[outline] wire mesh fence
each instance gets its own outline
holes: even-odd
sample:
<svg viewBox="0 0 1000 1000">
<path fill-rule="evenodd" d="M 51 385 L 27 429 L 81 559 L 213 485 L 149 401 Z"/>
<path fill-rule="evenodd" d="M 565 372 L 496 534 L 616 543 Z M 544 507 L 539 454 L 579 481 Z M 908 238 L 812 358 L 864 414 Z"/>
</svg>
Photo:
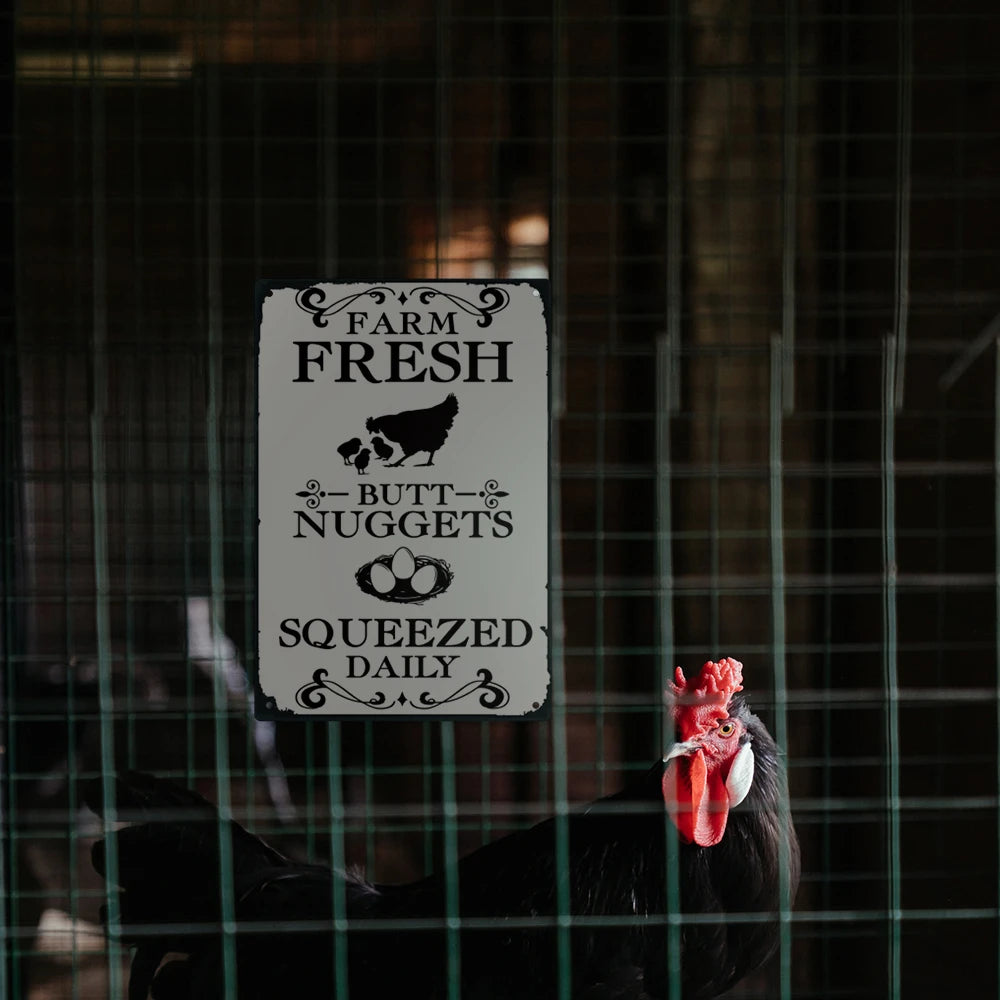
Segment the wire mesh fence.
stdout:
<svg viewBox="0 0 1000 1000">
<path fill-rule="evenodd" d="M 998 539 L 1000 463 L 996 12 L 991 5 L 715 2 L 459 3 L 256 4 L 241 11 L 207 1 L 186 5 L 23 3 L 8 21 L 12 71 L 3 89 L 13 113 L 12 293 L 4 307 L 3 840 L 0 995 L 35 999 L 125 996 L 126 949 L 103 938 L 97 910 L 107 895 L 89 860 L 101 824 L 82 804 L 82 780 L 128 766 L 173 778 L 230 808 L 236 819 L 287 852 L 396 883 L 447 867 L 480 845 L 613 792 L 664 752 L 663 691 L 674 666 L 732 654 L 745 662 L 750 699 L 784 748 L 804 875 L 774 960 L 726 995 L 745 997 L 931 997 L 969 986 L 989 996 L 998 986 Z M 272 724 L 253 720 L 245 678 L 254 666 L 254 280 L 263 277 L 409 278 L 541 276 L 553 287 L 553 581 L 561 621 L 554 635 L 551 716 L 547 722 Z M 462 961 L 453 899 L 449 960 Z M 566 953 L 559 995 L 573 996 Z"/>
</svg>

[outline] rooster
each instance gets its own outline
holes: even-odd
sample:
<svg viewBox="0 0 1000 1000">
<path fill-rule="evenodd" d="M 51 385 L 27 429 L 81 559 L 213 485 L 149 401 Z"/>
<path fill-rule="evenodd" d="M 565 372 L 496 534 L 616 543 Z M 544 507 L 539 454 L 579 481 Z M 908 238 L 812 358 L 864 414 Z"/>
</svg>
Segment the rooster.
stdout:
<svg viewBox="0 0 1000 1000">
<path fill-rule="evenodd" d="M 371 434 L 378 434 L 398 444 L 402 454 L 396 462 L 388 464 L 392 467 L 400 466 L 406 458 L 419 452 L 428 451 L 428 460 L 418 465 L 432 466 L 434 454 L 443 446 L 458 410 L 458 402 L 454 394 L 450 394 L 437 406 L 366 419 L 366 429 Z"/>
<path fill-rule="evenodd" d="M 765 961 L 776 947 L 780 857 L 785 846 L 787 883 L 793 896 L 799 875 L 798 844 L 787 812 L 784 774 L 776 744 L 741 696 L 741 664 L 731 659 L 706 664 L 693 684 L 678 667 L 671 694 L 677 740 L 654 766 L 632 786 L 568 817 L 568 871 L 571 996 L 588 1000 L 646 1000 L 666 996 L 669 964 L 677 961 L 684 999 L 716 997 Z M 374 885 L 359 875 L 293 861 L 230 821 L 234 953 L 238 1000 L 264 1000 L 279 996 L 335 998 L 335 943 L 331 933 L 334 893 L 339 894 L 351 924 L 343 941 L 351 1000 L 404 997 L 427 1000 L 447 996 L 446 875 L 439 873 L 406 885 Z M 119 818 L 140 821 L 109 835 L 116 840 L 123 938 L 137 945 L 128 993 L 129 999 L 191 1000 L 223 996 L 218 814 L 201 796 L 149 775 L 127 773 L 115 781 Z M 556 995 L 558 979 L 556 820 L 551 819 L 480 848 L 457 863 L 459 938 L 460 995 L 467 1000 L 540 1000 Z M 681 926 L 679 954 L 667 954 L 666 837 L 676 836 L 682 912 L 719 917 Z M 108 873 L 107 840 L 94 844 L 93 863 L 103 877 Z M 99 814 L 103 807 L 100 779 L 87 786 L 87 802 Z M 727 913 L 740 913 L 741 920 L 726 924 Z M 391 931 L 379 931 L 379 921 L 391 921 Z"/>
</svg>

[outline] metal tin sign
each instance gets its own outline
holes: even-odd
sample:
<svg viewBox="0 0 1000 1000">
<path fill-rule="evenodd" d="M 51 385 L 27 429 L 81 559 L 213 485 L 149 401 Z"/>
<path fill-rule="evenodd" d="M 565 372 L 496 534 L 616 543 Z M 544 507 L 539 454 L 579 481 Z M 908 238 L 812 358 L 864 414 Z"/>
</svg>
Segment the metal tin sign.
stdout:
<svg viewBox="0 0 1000 1000">
<path fill-rule="evenodd" d="M 259 718 L 525 717 L 542 712 L 548 695 L 548 283 L 455 281 L 366 283 L 270 281 L 258 285 L 258 657 L 256 711 Z"/>
</svg>

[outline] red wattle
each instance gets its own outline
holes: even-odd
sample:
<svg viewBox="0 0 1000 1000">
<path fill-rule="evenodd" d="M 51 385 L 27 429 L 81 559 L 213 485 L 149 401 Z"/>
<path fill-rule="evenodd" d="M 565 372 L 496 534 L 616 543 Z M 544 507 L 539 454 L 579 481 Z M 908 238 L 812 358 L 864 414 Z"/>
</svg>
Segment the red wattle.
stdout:
<svg viewBox="0 0 1000 1000">
<path fill-rule="evenodd" d="M 699 750 L 692 755 L 674 758 L 667 763 L 662 780 L 662 790 L 667 809 L 683 841 L 705 847 L 715 846 L 722 838 L 727 825 L 729 798 L 718 768 L 708 768 L 703 751 Z"/>
</svg>

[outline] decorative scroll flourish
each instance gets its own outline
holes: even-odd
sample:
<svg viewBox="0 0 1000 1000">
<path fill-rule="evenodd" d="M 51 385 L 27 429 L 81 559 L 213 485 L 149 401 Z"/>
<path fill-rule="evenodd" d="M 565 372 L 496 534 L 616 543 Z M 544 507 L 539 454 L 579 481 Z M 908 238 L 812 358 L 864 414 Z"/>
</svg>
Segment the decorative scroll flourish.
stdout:
<svg viewBox="0 0 1000 1000">
<path fill-rule="evenodd" d="M 297 491 L 295 495 L 302 498 L 306 498 L 306 506 L 311 509 L 318 508 L 321 498 L 326 496 L 325 491 L 321 491 L 319 481 L 315 479 L 309 479 L 306 484 L 306 490 L 302 491 Z"/>
<path fill-rule="evenodd" d="M 379 305 L 384 303 L 387 296 L 393 294 L 392 290 L 383 286 L 375 286 L 341 298 L 331 303 L 325 303 L 326 293 L 321 287 L 314 286 L 299 291 L 296 295 L 296 303 L 303 311 L 312 313 L 312 323 L 318 327 L 326 327 L 328 317 L 340 312 L 363 296 L 369 296 Z"/>
<path fill-rule="evenodd" d="M 312 682 L 301 687 L 296 693 L 295 700 L 299 706 L 312 710 L 323 708 L 326 704 L 328 692 L 352 703 L 379 711 L 383 711 L 396 705 L 404 706 L 408 704 L 413 708 L 422 711 L 431 710 L 454 703 L 478 692 L 479 703 L 482 708 L 497 710 L 507 705 L 510 699 L 509 691 L 495 680 L 490 670 L 482 668 L 477 671 L 478 680 L 468 681 L 443 699 L 437 699 L 427 691 L 423 692 L 415 699 L 408 699 L 403 692 L 391 702 L 382 690 L 367 699 L 358 696 L 337 682 L 327 679 L 327 669 L 319 668 L 313 673 Z"/>
<path fill-rule="evenodd" d="M 321 287 L 313 286 L 296 293 L 296 304 L 304 311 L 311 313 L 313 324 L 318 327 L 327 327 L 327 318 L 340 312 L 364 296 L 368 296 L 381 306 L 388 296 L 393 296 L 402 304 L 406 303 L 408 297 L 405 291 L 396 292 L 385 286 L 374 286 L 329 303 L 325 301 L 326 293 Z M 494 314 L 506 308 L 510 300 L 509 292 L 502 287 L 488 286 L 481 289 L 478 296 L 480 304 L 448 291 L 427 286 L 411 289 L 410 296 L 416 295 L 422 304 L 427 305 L 436 297 L 442 297 L 467 314 L 477 317 L 477 325 L 482 328 L 490 326 Z"/>
<path fill-rule="evenodd" d="M 494 314 L 503 310 L 509 304 L 510 296 L 508 291 L 499 287 L 486 286 L 479 293 L 480 305 L 453 293 L 436 288 L 422 286 L 412 290 L 411 295 L 417 295 L 421 304 L 428 305 L 432 299 L 442 296 L 467 314 L 477 316 L 477 325 L 482 328 L 491 326 Z"/>
<path fill-rule="evenodd" d="M 477 671 L 478 681 L 470 681 L 442 700 L 437 700 L 428 692 L 423 692 L 416 701 L 410 701 L 413 707 L 422 710 L 433 709 L 462 699 L 477 692 L 481 692 L 479 696 L 479 703 L 481 707 L 494 710 L 504 707 L 509 702 L 509 691 L 493 679 L 492 672 L 484 667 Z"/>
<path fill-rule="evenodd" d="M 377 692 L 369 699 L 361 698 L 337 682 L 325 679 L 328 672 L 325 668 L 319 668 L 313 674 L 312 682 L 303 686 L 296 692 L 295 699 L 297 704 L 306 709 L 320 709 L 326 704 L 328 691 L 348 701 L 377 710 L 389 709 L 396 702 L 389 702 L 384 692 Z"/>
<path fill-rule="evenodd" d="M 507 497 L 509 492 L 498 490 L 498 481 L 493 479 L 485 481 L 483 489 L 479 492 L 479 496 L 484 499 L 484 505 L 490 509 L 494 509 L 498 506 L 499 502 L 498 498 Z"/>
</svg>

